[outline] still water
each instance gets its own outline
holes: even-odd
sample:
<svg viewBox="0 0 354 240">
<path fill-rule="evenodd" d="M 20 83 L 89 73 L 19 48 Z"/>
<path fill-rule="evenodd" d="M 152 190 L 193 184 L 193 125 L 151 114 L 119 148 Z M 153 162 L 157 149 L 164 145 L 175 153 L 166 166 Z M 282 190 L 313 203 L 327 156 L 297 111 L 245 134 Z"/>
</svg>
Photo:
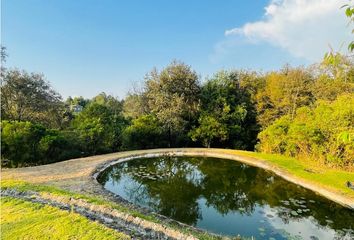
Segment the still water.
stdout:
<svg viewBox="0 0 354 240">
<path fill-rule="evenodd" d="M 139 159 L 117 164 L 105 170 L 100 176 L 98 180 L 108 190 L 135 204 L 148 208 L 153 211 L 184 223 L 198 227 L 214 233 L 232 236 L 240 235 L 246 237 L 271 240 L 286 239 L 306 239 L 311 240 L 354 239 L 354 211 L 345 208 L 295 184 L 286 181 L 270 172 L 234 161 L 220 159 L 200 157 L 157 157 L 159 158 Z"/>
</svg>

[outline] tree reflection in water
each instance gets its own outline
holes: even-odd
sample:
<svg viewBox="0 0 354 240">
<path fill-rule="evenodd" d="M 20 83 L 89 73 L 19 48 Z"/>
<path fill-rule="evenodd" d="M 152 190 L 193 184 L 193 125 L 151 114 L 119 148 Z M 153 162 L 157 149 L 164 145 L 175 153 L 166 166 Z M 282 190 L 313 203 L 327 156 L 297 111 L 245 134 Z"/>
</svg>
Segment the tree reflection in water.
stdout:
<svg viewBox="0 0 354 240">
<path fill-rule="evenodd" d="M 99 181 L 112 191 L 134 203 L 151 209 L 161 214 L 191 225 L 195 225 L 203 220 L 203 212 L 210 208 L 215 209 L 220 216 L 235 214 L 243 216 L 253 216 L 257 210 L 264 216 L 265 220 L 270 222 L 274 219 L 280 220 L 284 225 L 293 222 L 299 222 L 304 219 L 310 219 L 318 229 L 335 230 L 339 239 L 344 236 L 353 236 L 354 222 L 354 212 L 344 208 L 303 188 L 282 179 L 269 172 L 234 161 L 210 158 L 174 157 L 160 157 L 162 158 L 141 159 L 130 161 L 113 166 L 108 169 L 100 176 Z M 204 199 L 205 205 L 201 205 L 200 199 Z M 271 209 L 266 214 L 265 209 Z"/>
</svg>

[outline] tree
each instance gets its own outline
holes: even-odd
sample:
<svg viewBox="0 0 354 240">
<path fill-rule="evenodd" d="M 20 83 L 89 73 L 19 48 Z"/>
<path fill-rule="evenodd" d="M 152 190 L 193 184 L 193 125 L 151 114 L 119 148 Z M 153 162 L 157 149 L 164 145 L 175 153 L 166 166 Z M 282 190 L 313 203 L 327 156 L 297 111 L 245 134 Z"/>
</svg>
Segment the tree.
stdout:
<svg viewBox="0 0 354 240">
<path fill-rule="evenodd" d="M 193 118 L 197 111 L 198 107 L 198 98 L 200 90 L 199 79 L 196 73 L 190 68 L 192 67 L 180 62 L 174 61 L 160 72 L 155 69 L 149 74 L 146 77 L 146 96 L 148 100 L 148 106 L 152 113 L 155 114 L 158 119 L 163 125 L 165 129 L 167 129 L 169 137 L 169 146 L 174 145 L 176 141 L 173 141 L 172 136 L 176 136 L 178 133 L 183 135 L 187 122 Z"/>
<path fill-rule="evenodd" d="M 258 131 L 258 126 L 256 120 L 256 112 L 249 93 L 245 89 L 240 86 L 241 79 L 248 77 L 247 74 L 234 71 L 220 71 L 214 75 L 211 79 L 208 79 L 202 87 L 201 94 L 201 115 L 209 116 L 216 120 L 221 124 L 222 128 L 226 128 L 225 136 L 219 139 L 221 141 L 215 141 L 216 146 L 231 147 L 241 149 L 253 149 Z M 199 122 L 200 125 L 205 120 L 202 118 Z"/>
<path fill-rule="evenodd" d="M 199 118 L 199 125 L 196 129 L 191 130 L 189 134 L 192 140 L 195 141 L 200 140 L 203 144 L 205 147 L 210 148 L 211 144 L 214 139 L 219 139 L 219 141 L 223 141 L 227 139 L 227 130 L 226 126 L 222 124 L 215 118 L 211 116 L 207 116 L 205 115 Z"/>
<path fill-rule="evenodd" d="M 75 105 L 79 105 L 83 107 L 83 108 L 87 106 L 90 102 L 90 100 L 88 99 L 83 98 L 82 96 L 78 97 L 75 97 L 73 98 L 69 96 L 65 102 L 68 106 Z"/>
<path fill-rule="evenodd" d="M 21 121 L 28 121 L 40 123 L 46 126 L 56 127 L 60 127 L 61 123 L 62 115 L 64 111 L 64 107 L 62 103 L 60 94 L 53 90 L 49 83 L 44 80 L 44 76 L 40 74 L 30 73 L 24 71 L 14 70 L 6 71 L 1 89 L 1 107 L 3 119 Z"/>
<path fill-rule="evenodd" d="M 33 124 L 29 122 L 7 121 L 1 121 L 1 151 L 3 159 L 2 165 L 6 165 L 14 167 L 20 166 L 24 166 L 37 163 L 40 161 L 40 155 L 38 149 L 38 145 L 40 140 L 45 134 L 45 128 L 37 124 Z"/>
<path fill-rule="evenodd" d="M 93 98 L 83 111 L 79 113 L 73 121 L 72 126 L 75 131 L 77 131 L 82 141 L 83 148 L 85 149 L 86 154 L 93 154 L 117 151 L 121 146 L 121 135 L 123 130 L 126 126 L 127 122 L 122 114 L 122 104 L 115 98 L 101 93 L 98 97 Z"/>
<path fill-rule="evenodd" d="M 132 120 L 132 124 L 126 128 L 124 130 L 122 134 L 123 148 L 126 149 L 146 149 L 150 148 L 163 147 L 167 145 L 167 143 L 164 138 L 164 132 L 161 124 L 155 116 L 151 115 L 144 115 Z"/>
<path fill-rule="evenodd" d="M 123 114 L 126 118 L 130 118 L 135 119 L 139 117 L 148 113 L 149 112 L 148 105 L 148 101 L 145 93 L 129 93 L 123 102 Z"/>
<path fill-rule="evenodd" d="M 286 67 L 280 72 L 272 72 L 266 75 L 264 89 L 259 90 L 256 96 L 258 120 L 262 127 L 266 127 L 282 116 L 289 114 L 290 118 L 293 119 L 295 115 L 296 110 L 298 107 L 310 105 L 314 100 L 311 90 L 314 81 L 312 75 L 306 70 L 302 68 L 292 68 Z"/>
<path fill-rule="evenodd" d="M 313 108 L 307 107 L 298 108 L 293 119 L 291 118 L 290 114 L 283 116 L 265 129 L 259 134 L 260 144 L 257 148 L 263 152 L 284 154 L 289 156 L 306 158 L 333 166 L 346 167 L 350 168 L 354 166 L 354 129 L 353 125 L 354 121 L 354 97 L 353 93 L 350 94 L 343 94 L 333 101 L 318 100 Z"/>
</svg>

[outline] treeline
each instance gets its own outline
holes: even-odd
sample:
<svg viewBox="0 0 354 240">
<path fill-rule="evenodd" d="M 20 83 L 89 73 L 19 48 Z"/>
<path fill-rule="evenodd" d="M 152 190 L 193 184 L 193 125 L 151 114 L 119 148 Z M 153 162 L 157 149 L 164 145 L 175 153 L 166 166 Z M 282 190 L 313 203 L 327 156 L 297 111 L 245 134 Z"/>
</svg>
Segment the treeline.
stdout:
<svg viewBox="0 0 354 240">
<path fill-rule="evenodd" d="M 18 166 L 42 164 L 78 157 L 134 149 L 142 149 L 164 147 L 214 147 L 262 151 L 263 152 L 284 154 L 295 157 L 308 159 L 333 166 L 351 168 L 354 164 L 354 65 L 351 59 L 339 54 L 333 54 L 326 57 L 322 63 L 305 68 L 285 66 L 282 70 L 263 73 L 254 71 L 234 70 L 222 70 L 203 80 L 190 66 L 178 61 L 174 61 L 161 70 L 154 69 L 146 75 L 142 87 L 130 93 L 122 100 L 102 93 L 92 99 L 85 99 L 81 97 L 69 98 L 63 101 L 60 95 L 45 80 L 44 76 L 14 69 L 10 70 L 2 69 L 3 83 L 1 90 L 2 136 L 1 140 L 2 166 Z"/>
</svg>

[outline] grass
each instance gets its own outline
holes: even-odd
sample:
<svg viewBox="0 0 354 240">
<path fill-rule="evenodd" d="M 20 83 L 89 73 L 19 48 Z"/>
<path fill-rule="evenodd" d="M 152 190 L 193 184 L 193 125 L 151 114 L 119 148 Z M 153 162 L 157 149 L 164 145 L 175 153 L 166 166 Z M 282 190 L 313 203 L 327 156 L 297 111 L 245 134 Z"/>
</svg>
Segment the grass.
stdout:
<svg viewBox="0 0 354 240">
<path fill-rule="evenodd" d="M 1 238 L 9 240 L 22 239 L 34 240 L 41 239 L 85 239 L 89 240 L 94 239 L 131 239 L 126 235 L 115 231 L 97 223 L 89 220 L 76 213 L 69 212 L 52 207 L 36 203 L 32 203 L 17 199 L 8 197 L 2 197 L 0 206 L 1 210 Z"/>
<path fill-rule="evenodd" d="M 33 191 L 44 194 L 49 193 L 58 196 L 63 196 L 86 200 L 89 204 L 90 203 L 98 205 L 103 205 L 124 212 L 128 213 L 135 217 L 139 217 L 146 220 L 156 222 L 160 221 L 152 216 L 144 215 L 137 211 L 132 210 L 124 206 L 104 200 L 103 198 L 99 197 L 75 193 L 65 190 L 53 186 L 43 185 L 39 185 L 17 180 L 1 180 L 1 188 L 4 189 L 9 188 L 13 188 L 21 192 L 29 191 Z"/>
<path fill-rule="evenodd" d="M 105 200 L 103 198 L 75 193 L 58 188 L 53 186 L 43 185 L 39 185 L 16 180 L 1 180 L 1 188 L 4 189 L 8 188 L 15 189 L 21 192 L 30 191 L 34 191 L 43 194 L 49 193 L 58 196 L 62 196 L 85 200 L 90 203 L 98 205 L 101 205 L 127 213 L 131 215 L 151 222 L 158 223 L 162 224 L 162 221 L 155 217 L 151 215 L 145 215 L 135 210 L 133 210 L 122 205 Z M 170 227 L 179 231 L 183 233 L 192 235 L 202 240 L 215 240 L 220 238 L 207 233 L 199 232 L 192 231 L 174 224 L 166 224 Z M 69 239 L 82 239 L 80 238 L 74 238 Z M 5 214 L 7 213 L 2 212 L 1 215 Z"/>
<path fill-rule="evenodd" d="M 354 191 L 347 187 L 346 184 L 347 181 L 354 181 L 354 172 L 351 172 L 339 169 L 335 169 L 327 167 L 323 165 L 317 165 L 313 162 L 274 154 L 268 154 L 253 152 L 233 150 L 222 150 L 223 152 L 232 153 L 240 155 L 262 159 L 267 161 L 279 168 L 288 172 L 295 176 L 312 183 L 323 188 L 337 192 L 348 197 L 354 198 Z M 310 172 L 307 170 L 313 170 Z"/>
<path fill-rule="evenodd" d="M 218 149 L 212 149 L 209 151 L 232 154 L 262 159 L 283 170 L 299 178 L 323 188 L 337 192 L 348 197 L 354 198 L 354 191 L 345 186 L 347 181 L 354 181 L 354 172 L 350 172 L 338 169 L 334 169 L 321 165 L 317 165 L 313 162 L 306 161 L 280 155 L 268 154 L 236 150 Z M 159 219 L 151 215 L 144 215 L 139 212 L 126 207 L 122 205 L 105 200 L 104 197 L 79 194 L 60 189 L 52 186 L 31 184 L 26 182 L 13 180 L 1 180 L 1 188 L 14 188 L 20 191 L 35 191 L 43 194 L 50 193 L 55 195 L 71 197 L 85 200 L 90 203 L 98 205 L 102 205 L 128 213 L 133 216 L 153 222 L 158 223 L 163 223 Z M 30 204 L 19 200 L 9 199 L 5 198 L 4 203 L 5 207 L 1 206 L 2 214 L 1 223 L 3 234 L 4 239 L 20 239 L 18 238 L 5 238 L 13 234 L 24 234 L 30 230 L 32 225 L 31 220 L 22 222 L 20 216 L 26 215 L 29 210 L 28 218 L 32 216 L 31 209 L 36 208 Z M 195 232 L 172 224 L 167 225 L 186 234 L 190 234 L 200 239 L 210 240 L 218 238 L 208 234 Z M 39 225 L 43 224 L 44 228 L 50 228 L 52 225 L 55 230 L 57 222 L 51 222 L 51 216 L 44 213 L 44 217 L 38 216 Z M 73 233 L 69 227 L 61 230 L 69 229 L 65 234 L 75 234 L 64 239 L 86 239 L 81 237 L 78 229 Z M 62 220 L 65 225 L 70 220 L 73 213 L 64 214 L 65 212 L 58 215 Z M 24 213 L 20 212 L 22 207 L 15 209 L 16 205 L 28 206 L 30 209 L 24 208 Z M 16 221 L 9 224 L 7 219 L 18 218 L 18 225 Z M 106 229 L 98 224 L 92 222 L 92 228 L 99 227 Z M 47 207 L 52 209 L 53 216 L 57 215 L 52 207 Z M 27 235 L 22 235 L 27 237 L 26 239 L 39 239 L 37 238 L 32 238 Z M 82 226 L 88 226 L 89 220 Z M 10 206 L 8 211 L 6 204 Z M 59 213 L 64 211 L 56 210 Z M 98 239 L 105 239 L 103 236 Z M 5 236 L 8 232 L 12 233 Z M 56 239 L 55 236 L 50 239 Z M 23 218 L 27 220 L 27 216 Z M 95 237 L 91 237 L 93 240 Z"/>
</svg>

